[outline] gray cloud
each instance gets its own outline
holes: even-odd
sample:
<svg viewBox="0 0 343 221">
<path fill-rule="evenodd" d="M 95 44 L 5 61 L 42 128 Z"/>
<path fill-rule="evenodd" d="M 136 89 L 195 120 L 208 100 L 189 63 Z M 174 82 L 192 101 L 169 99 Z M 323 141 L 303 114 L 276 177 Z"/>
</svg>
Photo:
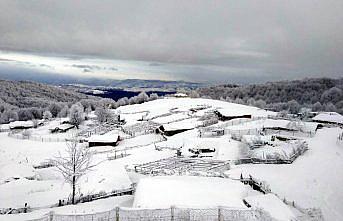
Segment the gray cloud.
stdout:
<svg viewBox="0 0 343 221">
<path fill-rule="evenodd" d="M 71 1 L 67 0 L 51 1 L 35 0 L 37 1 L 1 0 L 0 5 L 0 48 L 21 51 L 25 50 L 44 53 L 87 55 L 119 59 L 140 60 L 155 62 L 179 63 L 195 65 L 188 75 L 210 78 L 211 72 L 216 73 L 215 79 L 228 79 L 232 76 L 253 77 L 263 76 L 267 79 L 292 78 L 307 76 L 341 76 L 343 68 L 343 24 L 343 0 L 301 0 L 279 1 L 266 0 L 254 1 L 236 1 L 232 0 L 214 1 L 183 1 L 179 0 L 167 1 L 127 1 L 93 0 Z"/>
</svg>

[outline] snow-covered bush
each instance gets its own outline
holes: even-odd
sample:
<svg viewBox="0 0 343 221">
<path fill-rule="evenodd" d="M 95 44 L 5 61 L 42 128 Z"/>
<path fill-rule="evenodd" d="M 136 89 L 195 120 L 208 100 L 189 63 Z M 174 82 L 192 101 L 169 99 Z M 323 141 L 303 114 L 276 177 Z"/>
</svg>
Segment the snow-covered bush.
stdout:
<svg viewBox="0 0 343 221">
<path fill-rule="evenodd" d="M 49 111 L 47 110 L 43 112 L 43 119 L 48 120 L 52 118 L 52 113 Z"/>
<path fill-rule="evenodd" d="M 81 103 L 77 103 L 73 105 L 72 105 L 70 109 L 69 117 L 70 119 L 70 123 L 74 125 L 78 128 L 80 124 L 84 121 L 85 117 L 84 113 L 84 109 Z"/>
</svg>

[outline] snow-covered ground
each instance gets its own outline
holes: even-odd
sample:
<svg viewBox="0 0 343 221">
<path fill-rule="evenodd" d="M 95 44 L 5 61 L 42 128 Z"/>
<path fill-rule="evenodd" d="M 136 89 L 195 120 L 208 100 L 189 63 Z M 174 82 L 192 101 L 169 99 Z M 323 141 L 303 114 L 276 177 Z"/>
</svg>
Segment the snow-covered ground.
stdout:
<svg viewBox="0 0 343 221">
<path fill-rule="evenodd" d="M 187 208 L 192 207 L 203 208 L 221 206 L 237 208 L 246 208 L 242 200 L 249 195 L 259 195 L 260 193 L 251 189 L 250 187 L 241 183 L 241 182 L 228 179 L 220 178 L 177 176 L 167 176 L 165 177 L 161 177 L 145 178 L 141 179 L 137 187 L 133 207 L 150 208 L 167 208 L 171 206 L 183 207 Z"/>
<path fill-rule="evenodd" d="M 317 207 L 322 209 L 324 216 L 327 220 L 340 220 L 343 216 L 343 190 L 342 186 L 343 180 L 343 175 L 342 171 L 343 165 L 343 146 L 336 143 L 338 134 L 342 132 L 342 129 L 336 128 L 326 128 L 317 131 L 315 138 L 308 138 L 309 150 L 291 164 L 277 165 L 254 164 L 240 165 L 226 172 L 233 177 L 239 177 L 242 172 L 245 177 L 250 174 L 254 177 L 267 181 L 270 185 L 272 191 L 289 200 L 293 200 L 298 204 L 304 207 Z"/>
<path fill-rule="evenodd" d="M 32 216 L 25 214 L 0 216 L 0 220 L 5 217 L 5 220 L 21 220 L 25 217 L 37 218 L 51 210 L 62 214 L 77 213 L 89 213 L 113 209 L 116 205 L 125 206 L 148 207 L 167 207 L 171 205 L 179 205 L 207 207 L 224 206 L 245 207 L 241 200 L 247 196 L 251 196 L 251 188 L 240 183 L 229 179 L 216 178 L 182 177 L 165 177 L 147 178 L 141 175 L 125 171 L 125 167 L 131 169 L 136 165 L 176 156 L 176 149 L 180 149 L 183 156 L 192 156 L 188 149 L 197 148 L 215 148 L 211 160 L 236 160 L 246 156 L 247 148 L 244 144 L 247 138 L 241 142 L 231 138 L 230 134 L 220 136 L 201 137 L 197 128 L 202 122 L 199 118 L 216 109 L 220 108 L 232 113 L 249 113 L 255 117 L 265 117 L 276 114 L 258 108 L 209 99 L 169 98 L 133 105 L 123 106 L 114 111 L 122 114 L 128 125 L 136 124 L 140 120 L 153 118 L 154 123 L 178 127 L 192 126 L 190 130 L 165 138 L 159 134 L 148 134 L 132 137 L 121 131 L 120 136 L 125 137 L 116 147 L 108 146 L 92 147 L 91 151 L 97 152 L 93 157 L 92 163 L 97 164 L 91 171 L 81 178 L 78 189 L 82 194 L 104 192 L 130 187 L 132 183 L 139 182 L 136 197 L 116 197 L 77 205 L 51 209 L 42 209 L 31 212 Z M 338 128 L 325 128 L 318 130 L 314 137 L 302 138 L 309 144 L 309 150 L 299 157 L 291 164 L 276 165 L 270 164 L 254 164 L 232 165 L 232 169 L 225 172 L 231 177 L 238 178 L 242 172 L 245 178 L 250 174 L 254 177 L 267 182 L 276 194 L 303 207 L 319 207 L 327 220 L 339 220 L 343 215 L 343 189 L 341 185 L 343 181 L 343 175 L 340 171 L 343 167 L 343 146 L 336 143 L 338 135 L 342 130 Z M 57 203 L 59 199 L 67 198 L 71 191 L 70 185 L 64 182 L 62 177 L 54 167 L 39 169 L 32 168 L 65 151 L 66 146 L 65 142 L 45 142 L 19 139 L 7 136 L 7 132 L 0 132 L 0 208 L 21 207 L 27 202 L 30 207 L 47 206 Z M 262 128 L 267 125 L 287 126 L 290 122 L 282 120 L 246 120 L 236 120 L 231 126 L 226 122 L 220 122 L 213 127 L 220 125 L 235 130 L 258 128 Z M 51 134 L 48 130 L 61 122 L 53 120 L 44 126 L 31 130 L 33 136 L 54 137 L 64 137 L 69 136 L 76 131 L 58 134 Z M 93 119 L 81 126 L 81 130 L 92 129 Z M 126 156 L 113 160 L 113 155 L 124 151 Z M 107 134 L 118 134 L 118 131 L 111 131 Z M 207 107 L 194 113 L 190 109 L 196 110 Z M 262 138 L 270 141 L 272 136 Z M 165 201 L 158 201 L 162 196 Z"/>
<path fill-rule="evenodd" d="M 30 213 L 13 214 L 5 215 L 0 215 L 0 221 L 20 221 L 25 220 L 38 219 L 44 216 L 49 212 L 53 212 L 56 214 L 69 215 L 73 215 L 90 214 L 97 213 L 106 212 L 113 209 L 117 206 L 127 207 L 131 207 L 133 202 L 133 196 L 120 196 L 116 197 L 113 197 L 80 204 L 75 205 L 71 205 L 60 207 L 50 208 L 46 209 L 36 210 Z"/>
</svg>

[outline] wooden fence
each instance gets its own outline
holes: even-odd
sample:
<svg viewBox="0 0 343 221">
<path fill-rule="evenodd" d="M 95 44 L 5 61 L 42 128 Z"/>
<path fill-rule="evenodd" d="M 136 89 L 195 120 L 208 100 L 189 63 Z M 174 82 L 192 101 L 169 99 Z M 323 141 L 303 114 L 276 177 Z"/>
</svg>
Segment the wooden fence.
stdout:
<svg viewBox="0 0 343 221">
<path fill-rule="evenodd" d="M 144 221 L 176 221 L 180 220 L 187 221 L 224 221 L 229 220 L 252 221 L 256 221 L 260 220 L 269 221 L 273 221 L 269 214 L 259 209 L 245 209 L 225 207 L 205 208 L 184 208 L 172 207 L 160 209 L 149 209 L 133 208 L 117 207 L 109 211 L 91 214 L 75 215 L 62 215 L 51 212 L 39 219 L 33 219 L 36 221 L 133 221 L 137 220 Z"/>
</svg>

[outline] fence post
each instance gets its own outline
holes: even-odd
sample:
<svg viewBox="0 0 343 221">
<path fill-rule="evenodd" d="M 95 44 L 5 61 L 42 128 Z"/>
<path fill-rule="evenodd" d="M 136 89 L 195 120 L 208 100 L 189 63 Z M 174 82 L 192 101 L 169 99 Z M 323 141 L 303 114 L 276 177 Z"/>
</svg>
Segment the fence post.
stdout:
<svg viewBox="0 0 343 221">
<path fill-rule="evenodd" d="M 48 215 L 49 219 L 49 221 L 53 221 L 54 212 L 52 211 L 50 211 Z"/>
<path fill-rule="evenodd" d="M 120 218 L 119 214 L 120 208 L 118 207 L 115 208 L 116 214 L 116 219 L 115 217 L 116 221 L 119 221 L 119 216 Z"/>
<path fill-rule="evenodd" d="M 171 221 L 174 221 L 174 219 L 175 207 L 173 206 L 171 206 Z"/>
<path fill-rule="evenodd" d="M 218 221 L 219 221 L 223 220 L 222 215 L 222 209 L 219 205 L 218 210 Z"/>
</svg>

